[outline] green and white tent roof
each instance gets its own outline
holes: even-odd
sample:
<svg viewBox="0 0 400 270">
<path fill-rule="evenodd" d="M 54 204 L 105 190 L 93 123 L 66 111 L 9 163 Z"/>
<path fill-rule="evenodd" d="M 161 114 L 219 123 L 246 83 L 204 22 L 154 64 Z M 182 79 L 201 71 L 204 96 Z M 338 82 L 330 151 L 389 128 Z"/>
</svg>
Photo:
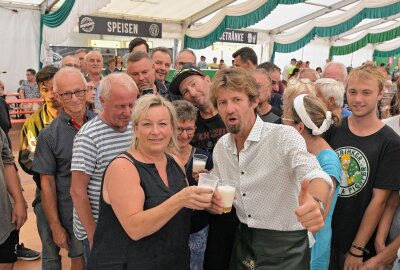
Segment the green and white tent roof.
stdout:
<svg viewBox="0 0 400 270">
<path fill-rule="evenodd" d="M 70 2 L 76 2 L 67 21 L 68 29 L 61 34 L 46 28 L 45 22 L 43 33 L 45 40 L 53 44 L 60 43 L 76 27 L 78 15 L 92 15 L 161 22 L 166 23 L 165 31 L 170 32 L 165 36 L 182 39 L 184 46 L 195 49 L 205 48 L 216 42 L 225 29 L 245 29 L 259 32 L 259 43 L 270 44 L 271 55 L 276 52 L 287 53 L 295 51 L 303 47 L 314 39 L 320 38 L 328 40 L 331 47 L 330 55 L 350 53 L 366 44 L 373 43 L 380 48 L 391 48 L 397 49 L 400 45 L 396 38 L 400 36 L 399 24 L 400 20 L 400 1 L 396 0 L 227 0 L 189 0 L 185 1 L 167 0 L 84 0 L 22 0 L 8 1 L 0 0 L 0 5 L 14 5 L 45 9 L 50 6 L 54 12 Z M 392 44 L 385 47 L 386 42 Z"/>
</svg>

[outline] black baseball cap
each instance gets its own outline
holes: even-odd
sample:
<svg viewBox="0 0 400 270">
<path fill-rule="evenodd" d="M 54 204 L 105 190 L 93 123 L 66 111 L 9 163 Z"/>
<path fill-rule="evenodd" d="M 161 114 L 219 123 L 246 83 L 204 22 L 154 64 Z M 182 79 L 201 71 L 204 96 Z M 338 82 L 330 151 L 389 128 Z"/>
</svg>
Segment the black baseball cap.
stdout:
<svg viewBox="0 0 400 270">
<path fill-rule="evenodd" d="M 198 67 L 191 64 L 186 64 L 176 69 L 174 75 L 172 82 L 170 83 L 169 90 L 172 94 L 177 95 L 182 95 L 179 89 L 179 87 L 183 80 L 193 75 L 198 75 L 204 77 L 206 76 Z"/>
</svg>

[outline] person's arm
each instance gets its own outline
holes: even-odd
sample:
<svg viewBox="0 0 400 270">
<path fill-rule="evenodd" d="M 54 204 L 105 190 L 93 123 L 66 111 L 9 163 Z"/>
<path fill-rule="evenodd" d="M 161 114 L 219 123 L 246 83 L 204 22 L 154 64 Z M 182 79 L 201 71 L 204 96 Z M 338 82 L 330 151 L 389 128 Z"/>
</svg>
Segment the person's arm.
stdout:
<svg viewBox="0 0 400 270">
<path fill-rule="evenodd" d="M 366 261 L 362 266 L 360 270 L 382 270 L 386 267 L 384 266 L 389 266 L 395 261 L 397 257 L 397 253 L 400 248 L 400 235 L 398 235 L 393 242 L 390 243 L 385 249 L 375 256 Z"/>
<path fill-rule="evenodd" d="M 320 203 L 326 209 L 332 190 L 332 180 L 330 176 L 322 170 L 315 156 L 308 152 L 304 139 L 301 136 L 294 128 L 289 127 L 281 136 L 285 143 L 283 146 L 283 157 L 286 157 L 286 160 L 288 168 L 292 168 L 292 177 L 293 181 L 301 181 L 301 189 L 298 195 L 299 206 L 296 208 L 295 213 L 299 222 L 308 230 L 313 233 L 315 233 L 324 226 L 323 214 Z"/>
<path fill-rule="evenodd" d="M 27 211 L 24 198 L 22 193 L 22 189 L 19 178 L 17 172 L 13 163 L 10 164 L 4 163 L 4 174 L 8 192 L 14 200 L 14 206 L 13 208 L 11 222 L 15 224 L 18 231 L 27 220 Z"/>
<path fill-rule="evenodd" d="M 140 179 L 139 174 L 135 167 L 128 160 L 120 158 L 113 161 L 108 168 L 105 174 L 103 192 L 103 197 L 106 202 L 110 204 L 120 223 L 130 238 L 136 241 L 141 239 L 156 232 L 161 228 L 181 209 L 185 207 L 191 209 L 202 210 L 210 206 L 211 202 L 211 190 L 194 186 L 186 187 L 156 207 L 146 210 L 143 209 L 145 195 L 140 183 Z"/>
<path fill-rule="evenodd" d="M 386 244 L 386 240 L 389 233 L 392 222 L 397 208 L 399 204 L 400 198 L 398 192 L 399 191 L 393 191 L 390 196 L 388 200 L 381 219 L 379 223 L 375 240 L 375 248 L 377 253 L 379 253 L 385 248 Z"/>
<path fill-rule="evenodd" d="M 15 224 L 17 229 L 20 229 L 25 222 L 27 218 L 27 212 L 24 198 L 22 193 L 22 189 L 20 181 L 14 162 L 14 158 L 9 147 L 9 143 L 6 135 L 0 127 L 0 141 L 2 141 L 1 155 L 2 160 L 4 167 L 4 173 L 7 190 L 15 202 L 14 207 L 12 211 L 11 222 Z"/>
<path fill-rule="evenodd" d="M 88 136 L 84 133 L 79 132 L 75 137 L 73 146 L 71 166 L 71 185 L 70 192 L 74 207 L 81 223 L 85 230 L 90 246 L 93 244 L 93 238 L 96 225 L 89 199 L 88 192 L 88 187 L 90 179 L 95 172 L 96 164 L 96 158 L 99 156 L 98 147 L 90 136 Z"/>
<path fill-rule="evenodd" d="M 376 228 L 379 221 L 380 220 L 391 191 L 390 190 L 386 190 L 374 188 L 373 191 L 372 198 L 364 214 L 359 228 L 355 238 L 353 242 L 358 246 L 365 247 Z M 362 265 L 363 259 L 362 257 L 356 257 L 348 253 L 345 260 L 344 266 L 344 270 L 358 269 Z M 360 250 L 353 247 L 351 247 L 350 252 L 356 255 L 362 255 L 363 251 Z"/>
<path fill-rule="evenodd" d="M 71 186 L 70 191 L 73 204 L 78 216 L 80 221 L 86 232 L 90 246 L 92 246 L 93 242 L 93 238 L 96 225 L 93 215 L 87 191 L 88 185 L 91 177 L 84 172 L 80 171 L 72 171 L 71 176 Z"/>
<path fill-rule="evenodd" d="M 29 121 L 25 122 L 21 130 L 20 137 L 20 139 L 18 161 L 22 169 L 27 173 L 31 175 L 33 175 L 36 173 L 32 170 L 34 153 L 35 151 L 37 142 L 37 138 L 35 132 L 37 132 L 33 130 L 29 130 L 29 127 L 33 128 L 34 127 L 29 125 Z"/>
<path fill-rule="evenodd" d="M 320 204 L 318 203 L 317 199 L 321 201 L 325 207 L 326 204 L 330 195 L 330 191 L 331 187 L 327 184 L 325 180 L 320 178 L 315 178 L 310 180 L 304 179 L 301 184 L 301 190 L 298 196 L 299 203 L 299 207 L 296 208 L 295 212 L 297 216 L 297 220 L 310 232 L 315 233 L 319 230 L 324 226 L 324 220 L 323 215 L 325 214 L 321 210 Z"/>
<path fill-rule="evenodd" d="M 331 192 L 324 210 L 325 210 L 324 213 L 323 217 L 324 221 L 326 220 L 326 216 L 327 216 L 329 212 L 331 207 L 332 201 L 335 195 L 335 191 L 338 183 L 336 179 L 335 178 L 331 176 L 333 186 L 332 188 L 332 192 Z"/>
<path fill-rule="evenodd" d="M 64 248 L 68 250 L 68 236 L 65 230 L 60 221 L 58 213 L 57 200 L 55 178 L 53 175 L 46 175 L 40 174 L 41 182 L 41 196 L 43 209 L 49 223 L 51 229 L 54 242 L 61 248 Z"/>
</svg>

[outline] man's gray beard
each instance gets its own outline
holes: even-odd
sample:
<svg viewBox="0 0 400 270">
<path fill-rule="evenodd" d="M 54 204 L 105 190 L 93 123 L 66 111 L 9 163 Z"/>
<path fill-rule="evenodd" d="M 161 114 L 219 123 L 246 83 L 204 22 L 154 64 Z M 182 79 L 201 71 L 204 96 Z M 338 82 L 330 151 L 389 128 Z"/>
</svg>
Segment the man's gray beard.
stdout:
<svg viewBox="0 0 400 270">
<path fill-rule="evenodd" d="M 240 131 L 240 125 L 235 125 L 231 126 L 227 126 L 227 128 L 228 132 L 234 134 L 238 134 Z"/>
</svg>

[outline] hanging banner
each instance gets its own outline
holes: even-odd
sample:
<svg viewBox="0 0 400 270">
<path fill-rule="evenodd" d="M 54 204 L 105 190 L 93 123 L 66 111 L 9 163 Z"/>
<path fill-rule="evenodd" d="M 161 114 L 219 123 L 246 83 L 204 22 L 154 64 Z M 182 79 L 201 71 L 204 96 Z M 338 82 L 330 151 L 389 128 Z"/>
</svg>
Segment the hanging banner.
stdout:
<svg viewBox="0 0 400 270">
<path fill-rule="evenodd" d="M 162 24 L 160 23 L 149 22 L 128 20 L 117 19 L 101 17 L 96 17 L 92 16 L 82 15 L 79 19 L 79 33 L 96 34 L 110 35 L 131 36 L 136 36 L 154 38 L 161 38 L 162 28 Z"/>
<path fill-rule="evenodd" d="M 219 40 L 217 41 L 234 43 L 251 44 L 256 44 L 257 42 L 257 33 L 255 32 L 244 31 L 238 30 L 225 30 Z"/>
</svg>

